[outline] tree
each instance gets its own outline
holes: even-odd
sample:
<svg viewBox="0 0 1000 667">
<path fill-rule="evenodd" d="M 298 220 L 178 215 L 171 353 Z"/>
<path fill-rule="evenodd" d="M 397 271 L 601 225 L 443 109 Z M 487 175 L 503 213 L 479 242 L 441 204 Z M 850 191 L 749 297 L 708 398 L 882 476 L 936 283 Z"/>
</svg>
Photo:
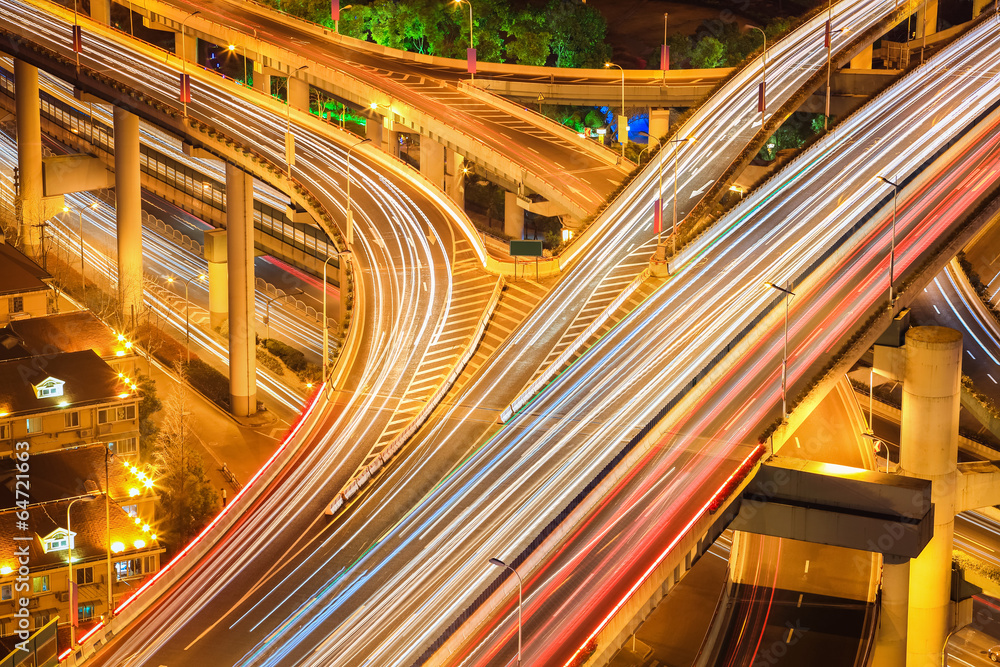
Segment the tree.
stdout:
<svg viewBox="0 0 1000 667">
<path fill-rule="evenodd" d="M 690 58 L 692 67 L 697 69 L 706 68 L 713 68 L 722 66 L 725 62 L 726 54 L 724 45 L 719 40 L 714 37 L 706 37 L 699 41 L 692 51 Z"/>
<path fill-rule="evenodd" d="M 144 461 L 150 458 L 160 430 L 152 420 L 152 415 L 162 409 L 163 405 L 157 395 L 155 382 L 148 376 L 140 373 L 136 379 L 140 400 L 138 404 L 138 416 L 140 455 Z"/>
<path fill-rule="evenodd" d="M 515 14 L 504 23 L 503 29 L 511 38 L 505 47 L 506 56 L 520 64 L 527 65 L 544 66 L 549 58 L 552 33 L 544 30 L 545 25 L 544 16 L 528 10 L 524 10 Z"/>
<path fill-rule="evenodd" d="M 610 58 L 611 50 L 605 41 L 607 27 L 603 16 L 594 8 L 583 4 L 578 0 L 551 0 L 546 9 L 547 23 L 552 33 L 552 50 L 556 57 L 556 67 L 599 68 Z"/>
<path fill-rule="evenodd" d="M 157 480 L 159 513 L 163 520 L 163 532 L 167 541 L 176 546 L 186 543 L 200 531 L 218 508 L 218 498 L 214 488 L 207 478 L 201 455 L 189 442 L 192 429 L 185 413 L 186 399 L 183 385 L 175 386 L 164 401 L 164 413 L 154 455 L 154 462 L 157 472 Z"/>
</svg>

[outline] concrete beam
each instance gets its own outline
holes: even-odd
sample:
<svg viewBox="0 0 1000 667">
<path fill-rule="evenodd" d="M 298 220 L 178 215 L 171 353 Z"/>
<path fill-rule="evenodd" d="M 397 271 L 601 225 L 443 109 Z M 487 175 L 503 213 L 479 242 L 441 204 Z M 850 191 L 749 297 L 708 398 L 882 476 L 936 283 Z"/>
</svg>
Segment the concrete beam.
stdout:
<svg viewBox="0 0 1000 667">
<path fill-rule="evenodd" d="M 955 506 L 956 512 L 961 512 L 985 508 L 1000 505 L 1000 461 L 959 462 Z"/>
<path fill-rule="evenodd" d="M 114 187 L 114 175 L 106 167 L 100 158 L 83 154 L 74 154 L 48 157 L 43 158 L 43 193 L 46 197 Z"/>
<path fill-rule="evenodd" d="M 888 474 L 791 458 L 774 456 L 760 469 L 744 491 L 741 508 L 730 529 L 881 553 L 898 558 L 911 558 L 920 553 L 931 537 L 934 511 L 931 505 L 931 486 L 929 482 Z"/>
</svg>

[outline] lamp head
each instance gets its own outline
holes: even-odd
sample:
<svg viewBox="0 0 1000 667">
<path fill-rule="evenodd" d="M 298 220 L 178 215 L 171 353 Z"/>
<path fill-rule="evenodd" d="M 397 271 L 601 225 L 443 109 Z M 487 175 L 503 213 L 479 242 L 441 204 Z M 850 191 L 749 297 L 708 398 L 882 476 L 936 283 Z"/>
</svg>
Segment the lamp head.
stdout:
<svg viewBox="0 0 1000 667">
<path fill-rule="evenodd" d="M 497 558 L 490 558 L 489 561 L 492 564 L 499 567 L 506 568 L 507 564 L 503 561 Z"/>
</svg>

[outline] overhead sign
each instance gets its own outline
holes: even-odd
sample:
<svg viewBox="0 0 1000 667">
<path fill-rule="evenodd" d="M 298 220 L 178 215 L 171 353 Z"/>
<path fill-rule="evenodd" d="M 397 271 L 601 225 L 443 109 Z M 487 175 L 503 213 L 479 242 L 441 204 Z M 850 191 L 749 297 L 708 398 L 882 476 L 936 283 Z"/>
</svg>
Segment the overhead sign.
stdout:
<svg viewBox="0 0 1000 667">
<path fill-rule="evenodd" d="M 513 257 L 543 257 L 543 245 L 542 241 L 534 240 L 512 240 L 510 243 L 510 255 Z"/>
</svg>

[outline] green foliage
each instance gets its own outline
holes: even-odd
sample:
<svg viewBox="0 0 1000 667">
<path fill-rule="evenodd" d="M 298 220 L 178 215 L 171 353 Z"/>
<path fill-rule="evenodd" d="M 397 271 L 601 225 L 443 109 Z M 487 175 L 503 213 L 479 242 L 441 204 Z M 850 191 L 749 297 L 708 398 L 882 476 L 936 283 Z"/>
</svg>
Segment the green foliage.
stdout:
<svg viewBox="0 0 1000 667">
<path fill-rule="evenodd" d="M 138 404 L 138 422 L 140 437 L 140 456 L 145 460 L 151 451 L 159 433 L 159 428 L 152 422 L 152 415 L 162 409 L 163 405 L 157 395 L 155 382 L 149 377 L 141 373 L 137 375 L 136 382 L 139 388 L 140 400 Z"/>
<path fill-rule="evenodd" d="M 202 394 L 227 411 L 231 409 L 231 398 L 229 390 L 229 379 L 220 372 L 200 359 L 193 358 L 190 362 L 183 365 L 183 373 L 190 384 Z"/>
<path fill-rule="evenodd" d="M 552 35 L 551 51 L 556 57 L 556 67 L 587 68 L 600 68 L 611 57 L 611 47 L 605 43 L 607 25 L 601 14 L 593 7 L 583 4 L 577 0 L 550 0 L 545 12 L 546 23 Z"/>
<path fill-rule="evenodd" d="M 775 159 L 779 150 L 803 148 L 809 140 L 822 131 L 823 127 L 823 115 L 804 112 L 795 112 L 789 116 L 768 140 L 758 154 L 760 158 L 769 161 Z"/>
<path fill-rule="evenodd" d="M 318 365 L 308 362 L 302 352 L 281 341 L 273 339 L 267 339 L 262 341 L 266 350 L 282 361 L 291 371 L 295 373 L 304 381 L 317 381 L 322 373 L 321 369 Z"/>
<path fill-rule="evenodd" d="M 284 375 L 284 367 L 278 359 L 270 354 L 267 350 L 261 347 L 256 347 L 256 359 L 262 366 L 272 371 L 277 375 L 282 376 Z"/>
<path fill-rule="evenodd" d="M 690 59 L 692 67 L 698 69 L 719 67 L 724 65 L 726 61 L 726 47 L 716 38 L 709 36 L 699 41 L 691 51 Z"/>
<path fill-rule="evenodd" d="M 190 441 L 193 426 L 185 413 L 185 398 L 183 386 L 177 386 L 168 396 L 165 402 L 162 426 L 156 443 L 153 457 L 157 472 L 158 513 L 162 518 L 162 531 L 167 541 L 176 547 L 187 542 L 201 530 L 218 508 L 218 499 L 213 486 L 207 478 L 203 461 L 200 454 Z"/>
<path fill-rule="evenodd" d="M 550 45 L 553 36 L 551 32 L 545 30 L 545 17 L 539 14 L 525 10 L 515 14 L 503 27 L 510 37 L 506 47 L 506 54 L 509 59 L 524 65 L 544 66 L 550 54 Z"/>
</svg>

